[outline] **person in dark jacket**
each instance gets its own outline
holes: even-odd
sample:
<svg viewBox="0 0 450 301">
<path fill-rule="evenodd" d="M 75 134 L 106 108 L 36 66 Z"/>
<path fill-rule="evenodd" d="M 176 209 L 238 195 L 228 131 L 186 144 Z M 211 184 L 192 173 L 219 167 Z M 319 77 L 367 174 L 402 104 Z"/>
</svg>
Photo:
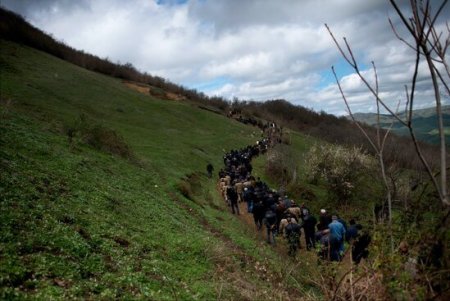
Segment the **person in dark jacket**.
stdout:
<svg viewBox="0 0 450 301">
<path fill-rule="evenodd" d="M 252 210 L 254 221 L 258 231 L 261 230 L 263 224 L 263 220 L 265 215 L 265 208 L 262 201 L 261 200 L 259 201 L 254 203 Z"/>
<path fill-rule="evenodd" d="M 247 206 L 247 211 L 248 213 L 252 213 L 254 204 L 254 199 L 255 197 L 253 187 L 249 186 L 251 187 L 245 187 L 244 189 L 243 196 L 243 200 L 246 202 Z"/>
<path fill-rule="evenodd" d="M 239 210 L 238 201 L 238 195 L 234 187 L 233 186 L 229 186 L 227 189 L 227 195 L 232 211 L 233 214 L 240 214 Z"/>
<path fill-rule="evenodd" d="M 276 237 L 276 230 L 277 220 L 276 213 L 270 209 L 266 211 L 264 219 L 264 223 L 266 227 L 267 231 L 267 242 L 270 244 L 276 244 L 275 235 Z"/>
<path fill-rule="evenodd" d="M 328 229 L 328 226 L 331 222 L 331 216 L 330 216 L 325 209 L 321 209 L 320 211 L 319 222 L 317 225 L 317 231 L 315 235 L 315 237 L 316 241 L 320 241 L 322 235 L 324 230 Z"/>
<path fill-rule="evenodd" d="M 328 226 L 332 221 L 331 217 L 324 208 L 320 210 L 319 222 L 317 225 L 317 229 L 318 231 L 322 231 L 328 228 Z"/>
<path fill-rule="evenodd" d="M 212 176 L 212 175 L 214 168 L 212 164 L 210 163 L 208 163 L 206 168 L 207 170 L 208 178 L 211 178 Z"/>
<path fill-rule="evenodd" d="M 307 208 L 305 204 L 302 204 L 300 207 L 300 217 L 303 221 L 304 219 L 304 217 L 309 214 L 310 214 L 310 212 L 308 208 Z"/>
<path fill-rule="evenodd" d="M 352 242 L 353 241 L 357 238 L 359 229 L 363 229 L 361 225 L 357 225 L 354 219 L 351 219 L 349 222 L 350 226 L 348 228 L 346 232 L 346 236 L 345 238 L 348 243 Z"/>
<path fill-rule="evenodd" d="M 317 222 L 316 218 L 313 215 L 309 214 L 305 214 L 303 218 L 303 227 L 305 235 L 305 239 L 306 247 L 308 251 L 315 248 L 315 241 L 316 243 L 315 236 L 315 227 Z"/>
<path fill-rule="evenodd" d="M 371 236 L 366 232 L 358 236 L 354 242 L 352 248 L 352 260 L 356 263 L 354 264 L 359 264 L 362 258 L 367 258 L 369 253 L 368 248 L 369 245 L 371 241 Z"/>
</svg>

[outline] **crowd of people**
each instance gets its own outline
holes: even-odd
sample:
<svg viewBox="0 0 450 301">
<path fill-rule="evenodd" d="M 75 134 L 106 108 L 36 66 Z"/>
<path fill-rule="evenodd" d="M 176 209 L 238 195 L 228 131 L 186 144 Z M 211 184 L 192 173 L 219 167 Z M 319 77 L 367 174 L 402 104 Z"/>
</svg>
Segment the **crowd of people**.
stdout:
<svg viewBox="0 0 450 301">
<path fill-rule="evenodd" d="M 264 153 L 277 142 L 270 136 L 258 141 L 254 144 L 241 149 L 231 151 L 223 156 L 224 167 L 219 172 L 219 188 L 225 201 L 233 214 L 240 215 L 239 203 L 245 203 L 246 213 L 252 215 L 257 231 L 265 231 L 267 243 L 275 245 L 280 237 L 286 239 L 289 248 L 288 254 L 294 257 L 302 244 L 300 239 L 303 234 L 304 236 L 306 250 L 318 252 L 319 257 L 325 260 L 340 261 L 344 253 L 345 240 L 352 246 L 352 258 L 357 263 L 368 254 L 367 248 L 371 238 L 367 233 L 361 234 L 362 226 L 351 219 L 349 225 L 337 215 L 330 215 L 326 209 L 321 209 L 318 220 L 305 204 L 299 204 L 285 194 L 270 188 L 259 178 L 253 177 L 251 161 L 254 157 Z M 272 123 L 269 127 L 273 129 L 268 133 L 276 133 L 280 131 L 276 124 Z M 209 166 L 208 173 L 212 170 Z"/>
</svg>

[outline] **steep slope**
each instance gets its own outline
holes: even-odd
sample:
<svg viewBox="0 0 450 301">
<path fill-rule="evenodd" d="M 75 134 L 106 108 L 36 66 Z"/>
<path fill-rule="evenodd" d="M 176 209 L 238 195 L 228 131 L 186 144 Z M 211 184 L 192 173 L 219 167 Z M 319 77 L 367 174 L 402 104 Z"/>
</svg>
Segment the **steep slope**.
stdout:
<svg viewBox="0 0 450 301">
<path fill-rule="evenodd" d="M 287 271 L 291 262 L 280 257 L 276 250 L 264 245 L 252 229 L 230 214 L 216 191 L 215 180 L 205 178 L 204 171 L 207 162 L 212 162 L 217 170 L 221 165 L 223 151 L 253 143 L 260 135 L 256 129 L 181 102 L 160 100 L 129 89 L 119 80 L 94 73 L 57 59 L 49 55 L 11 42 L 1 41 L 0 173 L 0 299 L 137 299 L 171 300 L 252 299 L 295 299 L 305 293 L 315 295 L 315 287 L 299 283 L 300 271 Z"/>
</svg>

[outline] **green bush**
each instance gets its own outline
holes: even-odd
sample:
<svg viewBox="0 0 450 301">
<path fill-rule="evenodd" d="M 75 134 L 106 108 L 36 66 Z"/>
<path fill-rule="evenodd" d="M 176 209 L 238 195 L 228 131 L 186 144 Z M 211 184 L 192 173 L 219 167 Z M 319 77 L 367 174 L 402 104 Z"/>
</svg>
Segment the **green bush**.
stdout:
<svg viewBox="0 0 450 301">
<path fill-rule="evenodd" d="M 123 158 L 132 159 L 134 156 L 132 151 L 122 136 L 117 133 L 113 130 L 89 120 L 85 115 L 81 115 L 77 120 L 71 124 L 66 124 L 65 128 L 65 132 L 67 135 L 71 146 L 78 142 L 86 144 L 98 150 L 112 154 L 118 155 Z"/>
<path fill-rule="evenodd" d="M 355 192 L 359 191 L 363 193 L 371 189 L 364 187 L 374 185 L 366 180 L 368 176 L 377 174 L 376 163 L 374 158 L 364 153 L 361 148 L 352 147 L 348 148 L 342 146 L 329 144 L 317 144 L 312 147 L 305 157 L 305 163 L 306 176 L 311 183 L 317 183 L 322 180 L 325 184 L 333 199 L 346 203 L 360 196 Z"/>
<path fill-rule="evenodd" d="M 185 180 L 181 180 L 177 185 L 177 188 L 180 193 L 185 197 L 190 200 L 193 200 L 193 193 L 192 188 L 189 182 Z"/>
<path fill-rule="evenodd" d="M 282 144 L 278 144 L 273 148 L 268 151 L 267 157 L 266 168 L 266 172 L 277 185 L 281 187 L 285 187 L 296 179 L 297 173 L 297 168 L 296 164 L 295 157 L 291 148 L 287 145 Z"/>
</svg>

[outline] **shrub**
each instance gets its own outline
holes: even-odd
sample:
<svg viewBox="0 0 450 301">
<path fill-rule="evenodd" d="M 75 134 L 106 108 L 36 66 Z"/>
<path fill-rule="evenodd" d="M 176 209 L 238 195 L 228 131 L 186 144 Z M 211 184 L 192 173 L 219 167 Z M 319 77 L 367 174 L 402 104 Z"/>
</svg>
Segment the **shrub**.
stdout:
<svg viewBox="0 0 450 301">
<path fill-rule="evenodd" d="M 65 132 L 68 137 L 71 147 L 76 143 L 84 143 L 98 150 L 117 155 L 129 159 L 133 159 L 134 157 L 131 149 L 120 135 L 113 130 L 89 120 L 85 115 L 81 115 L 77 120 L 71 124 L 66 124 L 65 128 Z"/>
<path fill-rule="evenodd" d="M 277 144 L 274 148 L 269 149 L 267 156 L 266 173 L 274 180 L 276 184 L 282 187 L 286 187 L 290 183 L 296 179 L 297 173 L 297 168 L 295 160 L 295 157 L 292 152 L 292 149 L 285 145 L 281 144 Z"/>
<path fill-rule="evenodd" d="M 324 144 L 320 145 L 316 144 L 310 150 L 306 156 L 304 162 L 307 175 L 309 182 L 316 183 L 320 180 L 324 181 L 326 186 L 334 199 L 340 201 L 347 202 L 354 198 L 355 191 L 362 190 L 361 187 L 365 185 L 367 176 L 372 175 L 377 172 L 375 159 L 371 157 L 363 152 L 361 148 L 352 147 L 348 148 L 341 146 L 329 144 Z"/>
<path fill-rule="evenodd" d="M 201 178 L 198 172 L 194 172 L 194 173 L 189 174 L 178 182 L 176 187 L 179 192 L 185 197 L 190 200 L 195 201 L 195 200 L 194 196 L 199 194 L 199 193 L 201 189 Z"/>
<path fill-rule="evenodd" d="M 190 200 L 193 200 L 193 193 L 192 188 L 189 182 L 185 180 L 181 180 L 177 185 L 177 188 L 180 193 L 185 197 Z"/>
<path fill-rule="evenodd" d="M 95 125 L 87 131 L 84 137 L 84 141 L 89 145 L 95 148 L 112 154 L 116 154 L 122 157 L 127 158 L 131 158 L 131 151 L 124 139 L 113 130 L 107 128 L 101 125 Z"/>
</svg>

